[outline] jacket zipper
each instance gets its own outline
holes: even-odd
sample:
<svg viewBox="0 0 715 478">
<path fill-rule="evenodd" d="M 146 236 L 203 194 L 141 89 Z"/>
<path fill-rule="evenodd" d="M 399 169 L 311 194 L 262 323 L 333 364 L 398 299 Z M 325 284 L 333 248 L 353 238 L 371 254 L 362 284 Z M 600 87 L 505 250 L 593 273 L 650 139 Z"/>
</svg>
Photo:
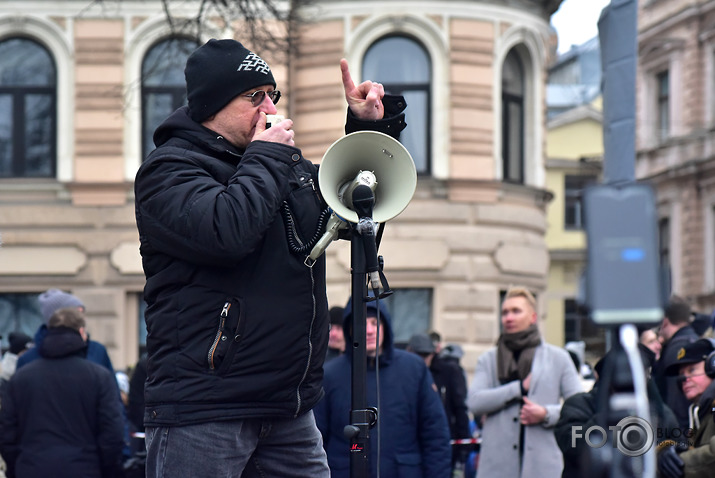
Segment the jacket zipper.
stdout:
<svg viewBox="0 0 715 478">
<path fill-rule="evenodd" d="M 231 306 L 231 303 L 227 301 L 224 305 L 221 312 L 220 316 L 219 327 L 216 334 L 215 338 L 209 350 L 208 355 L 208 361 L 210 369 L 213 370 L 215 369 L 213 358 L 215 352 L 222 337 L 226 338 L 223 333 L 224 331 L 226 319 L 228 316 L 229 310 Z"/>
<path fill-rule="evenodd" d="M 296 418 L 299 414 L 301 409 L 302 401 L 300 393 L 300 389 L 306 378 L 307 377 L 312 359 L 313 344 L 312 343 L 312 334 L 316 316 L 316 308 L 317 310 L 315 295 L 315 282 L 313 272 L 313 268 L 309 268 L 311 281 L 311 295 L 313 307 L 311 320 L 308 337 L 308 344 L 309 348 L 307 362 L 302 376 L 297 386 L 296 391 L 297 405 L 295 413 Z"/>
</svg>

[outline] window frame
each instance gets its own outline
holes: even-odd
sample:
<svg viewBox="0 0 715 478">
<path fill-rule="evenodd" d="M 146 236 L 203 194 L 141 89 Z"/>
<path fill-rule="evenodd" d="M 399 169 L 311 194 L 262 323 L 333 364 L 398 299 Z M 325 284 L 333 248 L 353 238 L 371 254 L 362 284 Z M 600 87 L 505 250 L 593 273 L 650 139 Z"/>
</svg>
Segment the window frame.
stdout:
<svg viewBox="0 0 715 478">
<path fill-rule="evenodd" d="M 177 42 L 194 43 L 194 49 L 200 46 L 194 39 L 183 36 L 169 36 L 160 39 L 152 44 L 143 54 L 140 67 L 141 83 L 140 90 L 140 141 L 141 161 L 143 162 L 149 154 L 154 148 L 148 149 L 147 147 L 152 139 L 154 131 L 158 125 L 151 125 L 147 128 L 149 110 L 147 107 L 148 98 L 152 96 L 169 95 L 171 99 L 172 106 L 170 108 L 169 114 L 187 103 L 186 83 L 182 80 L 181 84 L 171 85 L 147 85 L 145 79 L 145 69 L 147 57 L 157 48 L 159 48 L 166 43 Z M 187 59 L 191 52 L 187 52 Z"/>
<path fill-rule="evenodd" d="M 583 230 L 585 226 L 585 221 L 583 203 L 583 193 L 584 189 L 592 184 L 595 184 L 598 180 L 598 176 L 593 174 L 564 174 L 564 230 Z M 575 211 L 574 216 L 576 220 L 572 223 L 568 220 L 569 216 L 568 212 L 570 206 L 573 206 Z M 569 187 L 569 180 L 574 181 L 578 181 L 580 187 Z"/>
<path fill-rule="evenodd" d="M 521 83 L 521 95 L 504 91 L 504 78 L 505 66 L 511 57 L 515 60 L 521 74 L 521 78 L 525 80 L 525 67 L 524 62 L 516 48 L 511 48 L 502 62 L 501 75 L 502 83 L 501 102 L 501 118 L 502 164 L 502 181 L 520 184 L 526 183 L 525 171 L 526 127 L 526 114 L 525 114 L 527 91 L 525 83 Z M 511 126 L 512 122 L 511 107 L 516 105 L 518 117 L 518 146 L 517 156 L 518 166 L 514 168 L 512 162 L 512 148 L 514 144 Z"/>
<path fill-rule="evenodd" d="M 18 40 L 30 43 L 45 53 L 52 69 L 53 84 L 43 86 L 13 85 L 0 85 L 0 96 L 9 96 L 11 103 L 10 126 L 11 132 L 10 171 L 6 176 L 0 172 L 0 179 L 52 179 L 57 178 L 58 164 L 58 97 L 59 75 L 57 62 L 53 53 L 47 46 L 37 39 L 22 35 L 13 35 L 2 38 L 0 42 Z M 27 106 L 28 98 L 35 95 L 48 96 L 50 103 L 48 110 L 51 123 L 47 143 L 49 150 L 44 159 L 49 167 L 46 174 L 33 174 L 27 170 L 30 163 L 28 156 L 28 146 L 34 143 L 27 136 L 29 123 L 25 110 Z"/>
<path fill-rule="evenodd" d="M 426 46 L 418 39 L 411 35 L 401 32 L 394 32 L 380 36 L 370 43 L 361 57 L 361 71 L 363 72 L 367 69 L 365 64 L 366 58 L 376 45 L 383 41 L 396 38 L 404 39 L 413 43 L 423 54 L 428 66 L 428 73 L 429 77 L 426 83 L 389 82 L 383 81 L 377 76 L 369 79 L 382 83 L 386 92 L 396 95 L 403 95 L 410 92 L 423 92 L 426 96 L 424 116 L 425 130 L 424 154 L 425 164 L 423 170 L 417 165 L 417 176 L 431 176 L 433 172 L 432 147 L 432 104 L 433 98 L 432 85 L 434 81 L 433 68 L 433 60 Z M 419 115 L 422 111 L 417 112 L 409 108 L 405 110 L 406 122 L 410 124 L 410 116 Z M 419 136 L 419 131 L 415 136 Z"/>
</svg>

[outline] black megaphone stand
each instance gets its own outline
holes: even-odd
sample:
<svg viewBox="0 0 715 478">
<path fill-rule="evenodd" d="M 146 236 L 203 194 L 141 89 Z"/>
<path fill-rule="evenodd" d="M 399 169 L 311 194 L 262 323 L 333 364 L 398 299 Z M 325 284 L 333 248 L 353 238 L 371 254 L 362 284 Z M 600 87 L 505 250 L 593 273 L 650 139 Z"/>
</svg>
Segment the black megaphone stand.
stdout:
<svg viewBox="0 0 715 478">
<path fill-rule="evenodd" d="M 374 194 L 369 187 L 360 185 L 353 191 L 353 206 L 360 220 L 357 224 L 352 225 L 351 234 L 351 288 L 352 338 L 352 345 L 351 392 L 351 401 L 350 424 L 344 428 L 344 436 L 350 440 L 350 478 L 365 478 L 369 477 L 370 431 L 378 422 L 378 408 L 367 406 L 367 393 L 366 386 L 367 364 L 366 338 L 367 302 L 377 299 L 368 295 L 368 277 L 371 277 L 373 290 L 378 287 L 381 279 L 385 284 L 385 292 L 378 297 L 386 297 L 390 292 L 379 265 L 375 233 L 375 224 L 372 218 L 372 210 L 374 202 Z"/>
</svg>

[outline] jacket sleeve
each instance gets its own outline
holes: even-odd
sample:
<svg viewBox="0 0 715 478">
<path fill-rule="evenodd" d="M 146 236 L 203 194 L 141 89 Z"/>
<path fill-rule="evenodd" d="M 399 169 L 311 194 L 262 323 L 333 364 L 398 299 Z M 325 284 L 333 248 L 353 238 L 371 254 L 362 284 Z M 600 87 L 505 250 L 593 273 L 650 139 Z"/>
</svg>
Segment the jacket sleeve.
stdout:
<svg viewBox="0 0 715 478">
<path fill-rule="evenodd" d="M 406 126 L 404 111 L 407 105 L 403 96 L 385 95 L 383 98 L 384 114 L 384 118 L 380 120 L 362 120 L 355 116 L 348 107 L 345 129 L 345 133 L 349 134 L 357 131 L 368 130 L 380 132 L 398 139 L 401 132 Z"/>
<path fill-rule="evenodd" d="M 711 401 L 706 404 L 701 403 L 700 406 L 709 410 L 700 418 L 700 427 L 693 438 L 689 438 L 692 444 L 690 448 L 680 453 L 679 456 L 684 462 L 684 474 L 685 478 L 699 478 L 712 477 L 715 466 L 715 423 L 712 408 L 715 402 Z"/>
<path fill-rule="evenodd" d="M 490 360 L 493 355 L 488 352 L 479 357 L 468 395 L 468 406 L 477 419 L 481 415 L 494 413 L 517 401 L 522 400 L 521 387 L 520 382 L 516 380 L 502 385 L 493 385 L 494 373 L 491 369 L 490 364 Z"/>
<path fill-rule="evenodd" d="M 282 202 L 292 189 L 300 186 L 298 175 L 293 173 L 293 167 L 304 162 L 292 159 L 301 153 L 298 149 L 281 144 L 253 141 L 248 146 L 233 175 L 225 185 L 219 182 L 193 158 L 189 157 L 180 150 L 165 157 L 150 158 L 139 170 L 135 183 L 137 223 L 143 238 L 151 247 L 176 257 L 189 258 L 194 263 L 223 267 L 232 267 L 257 248 L 265 233 L 275 220 Z"/>
<path fill-rule="evenodd" d="M 554 429 L 554 434 L 559 447 L 563 455 L 565 463 L 578 463 L 590 449 L 586 441 L 583 436 L 588 428 L 594 425 L 598 425 L 602 417 L 600 414 L 596 414 L 591 401 L 592 397 L 587 393 L 580 393 L 567 399 L 564 403 Z M 581 438 L 573 431 L 580 432 Z M 574 427 L 581 427 L 575 430 Z"/>
<path fill-rule="evenodd" d="M 449 478 L 451 466 L 451 449 L 449 428 L 443 404 L 435 387 L 430 371 L 424 365 L 419 401 L 420 405 L 419 430 L 419 436 L 422 459 L 423 476 L 433 478 Z"/>
<path fill-rule="evenodd" d="M 583 392 L 583 387 L 571 359 L 567 355 L 559 354 L 563 356 L 560 365 L 561 371 L 559 384 L 561 397 L 567 399 L 573 395 Z M 547 411 L 547 414 L 542 425 L 547 428 L 552 427 L 558 422 L 561 411 L 562 403 L 548 404 L 544 405 Z"/>
<path fill-rule="evenodd" d="M 715 468 L 715 436 L 712 436 L 709 443 L 682 452 L 678 455 L 684 461 L 684 478 L 711 478 L 713 475 L 713 468 Z"/>
<path fill-rule="evenodd" d="M 456 366 L 451 369 L 452 392 L 450 396 L 450 408 L 454 411 L 455 421 L 454 428 L 458 438 L 470 438 L 471 434 L 470 432 L 469 419 L 467 404 L 467 384 L 463 369 L 460 367 Z"/>
</svg>

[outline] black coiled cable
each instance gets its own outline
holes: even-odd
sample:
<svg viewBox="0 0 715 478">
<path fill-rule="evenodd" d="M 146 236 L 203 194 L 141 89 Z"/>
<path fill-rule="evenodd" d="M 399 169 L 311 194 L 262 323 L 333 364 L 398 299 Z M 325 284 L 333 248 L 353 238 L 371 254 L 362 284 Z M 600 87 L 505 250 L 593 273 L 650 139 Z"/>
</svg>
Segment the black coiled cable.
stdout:
<svg viewBox="0 0 715 478">
<path fill-rule="evenodd" d="M 330 208 L 325 208 L 321 213 L 318 219 L 316 230 L 312 238 L 306 243 L 302 243 L 298 235 L 290 206 L 285 200 L 282 204 L 281 212 L 284 222 L 286 228 L 288 245 L 291 251 L 296 254 L 304 254 L 312 250 L 315 245 L 325 232 L 326 220 L 330 212 Z"/>
</svg>

